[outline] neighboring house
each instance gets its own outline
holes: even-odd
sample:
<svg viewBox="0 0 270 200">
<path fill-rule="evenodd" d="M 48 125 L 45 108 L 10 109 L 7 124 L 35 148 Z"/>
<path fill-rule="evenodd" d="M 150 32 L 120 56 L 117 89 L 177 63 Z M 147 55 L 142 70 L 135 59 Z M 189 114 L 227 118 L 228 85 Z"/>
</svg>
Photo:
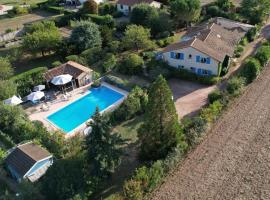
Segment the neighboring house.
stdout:
<svg viewBox="0 0 270 200">
<path fill-rule="evenodd" d="M 199 75 L 219 75 L 223 63 L 228 65 L 230 60 L 234 55 L 235 48 L 239 42 L 245 35 L 247 31 L 243 30 L 241 27 L 237 27 L 227 28 L 227 24 L 225 22 L 226 28 L 213 22 L 207 23 L 194 27 L 190 28 L 180 42 L 175 43 L 168 46 L 163 50 L 163 59 L 171 66 L 176 68 L 189 70 Z"/>
<path fill-rule="evenodd" d="M 80 87 L 88 84 L 92 82 L 93 70 L 92 70 L 89 68 L 72 61 L 68 61 L 68 62 L 61 65 L 52 69 L 47 71 L 45 74 L 45 78 L 48 83 L 55 77 L 60 75 L 67 74 L 71 75 L 73 78 L 73 82 L 75 86 Z"/>
<path fill-rule="evenodd" d="M 66 4 L 71 5 L 77 6 L 81 6 L 88 0 L 66 0 Z M 97 4 L 103 3 L 107 0 L 94 0 Z"/>
<path fill-rule="evenodd" d="M 5 163 L 7 167 L 13 178 L 15 178 L 20 183 L 23 179 L 27 179 L 33 182 L 37 181 L 40 177 L 44 175 L 49 167 L 53 164 L 53 157 L 48 151 L 41 147 L 31 142 L 27 142 L 29 143 L 21 144 L 12 149 L 5 160 Z"/>
<path fill-rule="evenodd" d="M 4 5 L 0 5 L 0 16 L 3 15 L 8 14 L 8 11 L 13 9 L 13 6 Z"/>
<path fill-rule="evenodd" d="M 256 27 L 253 25 L 247 24 L 235 21 L 221 17 L 217 17 L 212 20 L 212 21 L 217 24 L 227 29 L 231 30 L 238 29 L 242 29 L 242 31 L 246 31 L 246 32 L 250 30 L 250 29 Z"/>
<path fill-rule="evenodd" d="M 161 3 L 158 2 L 153 0 L 118 0 L 117 3 L 117 9 L 118 11 L 123 13 L 125 15 L 129 15 L 129 14 L 132 10 L 135 5 L 137 4 L 144 3 L 149 4 L 149 5 L 154 7 L 159 8 L 161 7 Z"/>
</svg>

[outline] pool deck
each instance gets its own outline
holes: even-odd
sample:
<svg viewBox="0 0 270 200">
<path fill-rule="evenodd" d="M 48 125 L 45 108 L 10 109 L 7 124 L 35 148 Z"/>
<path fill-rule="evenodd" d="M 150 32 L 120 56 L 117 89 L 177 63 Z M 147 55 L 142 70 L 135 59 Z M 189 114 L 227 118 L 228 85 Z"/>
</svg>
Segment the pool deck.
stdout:
<svg viewBox="0 0 270 200">
<path fill-rule="evenodd" d="M 42 122 L 46 128 L 50 131 L 55 131 L 59 130 L 61 131 L 62 130 L 47 119 L 48 116 L 63 108 L 86 95 L 89 94 L 89 89 L 91 88 L 91 84 L 90 84 L 83 87 L 78 88 L 68 93 L 72 95 L 67 99 L 69 100 L 64 100 L 61 98 L 63 94 L 58 95 L 56 100 L 55 100 L 50 103 L 49 110 L 46 111 L 42 110 L 42 107 L 43 103 L 40 104 L 27 109 L 26 110 L 27 113 L 31 121 L 37 120 Z M 128 92 L 104 82 L 101 84 L 124 95 L 124 98 L 121 99 L 103 111 L 104 112 L 106 112 L 112 110 L 116 107 L 121 104 L 128 94 Z M 70 132 L 68 133 L 63 133 L 65 136 L 65 138 L 69 138 L 79 133 L 83 132 L 83 131 L 86 127 L 86 123 L 84 123 L 79 126 Z"/>
</svg>

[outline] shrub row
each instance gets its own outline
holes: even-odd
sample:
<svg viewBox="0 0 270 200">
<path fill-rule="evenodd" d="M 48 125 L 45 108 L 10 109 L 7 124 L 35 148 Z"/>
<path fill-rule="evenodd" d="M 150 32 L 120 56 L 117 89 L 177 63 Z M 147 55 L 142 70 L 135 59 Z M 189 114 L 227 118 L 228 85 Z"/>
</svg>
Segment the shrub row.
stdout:
<svg viewBox="0 0 270 200">
<path fill-rule="evenodd" d="M 182 79 L 190 81 L 194 81 L 198 82 L 202 84 L 208 85 L 212 85 L 216 84 L 220 80 L 219 77 L 213 76 L 200 76 L 187 70 L 183 69 L 170 68 L 171 72 L 171 76 L 173 77 Z"/>
<path fill-rule="evenodd" d="M 101 16 L 94 14 L 86 14 L 82 16 L 84 17 L 82 18 L 86 19 L 90 19 L 94 22 L 99 25 L 105 25 L 111 28 L 113 28 L 115 26 L 115 22 L 112 16 L 111 15 L 107 15 Z"/>
<path fill-rule="evenodd" d="M 122 79 L 118 77 L 112 75 L 108 75 L 104 77 L 103 76 L 103 81 L 104 81 L 108 83 L 116 86 L 127 91 L 131 91 L 132 88 L 136 86 L 134 85 L 129 83 L 129 82 Z"/>
<path fill-rule="evenodd" d="M 47 68 L 45 67 L 39 67 L 20 74 L 13 77 L 10 79 L 12 80 L 17 84 L 17 88 L 18 94 L 22 96 L 26 96 L 31 90 L 34 86 L 45 83 L 44 82 L 44 74 L 47 70 Z"/>
<path fill-rule="evenodd" d="M 124 101 L 118 108 L 109 114 L 110 116 L 110 122 L 114 125 L 118 124 L 124 121 L 131 119 L 137 115 L 142 115 L 140 114 L 144 113 L 148 100 L 148 96 L 146 90 L 136 86 L 137 87 L 133 88 Z"/>
</svg>

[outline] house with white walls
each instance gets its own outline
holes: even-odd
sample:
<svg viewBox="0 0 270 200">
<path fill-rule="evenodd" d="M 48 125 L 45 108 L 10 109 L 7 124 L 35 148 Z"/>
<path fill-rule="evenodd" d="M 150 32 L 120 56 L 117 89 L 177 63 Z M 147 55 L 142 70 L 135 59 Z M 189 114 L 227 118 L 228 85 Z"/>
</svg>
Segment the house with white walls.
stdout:
<svg viewBox="0 0 270 200">
<path fill-rule="evenodd" d="M 82 7 L 83 5 L 87 0 L 66 0 L 66 4 L 69 5 L 73 5 L 77 7 Z M 107 0 L 94 0 L 97 4 L 103 3 Z"/>
<path fill-rule="evenodd" d="M 212 75 L 219 75 L 223 63 L 229 63 L 230 59 L 234 56 L 234 52 L 235 48 L 240 41 L 245 35 L 247 31 L 243 29 L 234 27 L 223 27 L 223 26 L 213 22 L 209 23 L 205 23 L 201 25 L 188 29 L 187 34 L 183 37 L 181 41 L 170 45 L 165 48 L 162 53 L 163 60 L 169 65 L 176 68 L 181 69 L 185 69 L 190 71 L 199 75 L 203 75 L 207 76 Z"/>
<path fill-rule="evenodd" d="M 13 9 L 13 6 L 5 5 L 0 5 L 0 16 L 3 15 L 4 15 L 8 14 L 8 10 L 9 11 Z"/>
<path fill-rule="evenodd" d="M 136 4 L 140 4 L 142 3 L 149 4 L 149 5 L 154 7 L 159 8 L 161 7 L 161 3 L 158 2 L 153 0 L 118 0 L 117 3 L 117 9 L 118 11 L 123 13 L 125 15 L 129 15 L 132 10 Z"/>
</svg>

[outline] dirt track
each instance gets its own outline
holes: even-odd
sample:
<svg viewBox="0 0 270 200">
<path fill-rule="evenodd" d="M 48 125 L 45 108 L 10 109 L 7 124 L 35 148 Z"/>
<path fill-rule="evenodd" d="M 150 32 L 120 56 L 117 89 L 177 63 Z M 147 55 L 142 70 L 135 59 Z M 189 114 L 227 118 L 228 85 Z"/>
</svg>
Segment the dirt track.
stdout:
<svg viewBox="0 0 270 200">
<path fill-rule="evenodd" d="M 270 66 L 267 67 L 261 75 L 246 91 L 241 98 L 240 97 L 223 116 L 201 144 L 193 151 L 179 168 L 167 178 L 162 186 L 150 196 L 155 200 L 209 199 L 270 199 Z"/>
</svg>

